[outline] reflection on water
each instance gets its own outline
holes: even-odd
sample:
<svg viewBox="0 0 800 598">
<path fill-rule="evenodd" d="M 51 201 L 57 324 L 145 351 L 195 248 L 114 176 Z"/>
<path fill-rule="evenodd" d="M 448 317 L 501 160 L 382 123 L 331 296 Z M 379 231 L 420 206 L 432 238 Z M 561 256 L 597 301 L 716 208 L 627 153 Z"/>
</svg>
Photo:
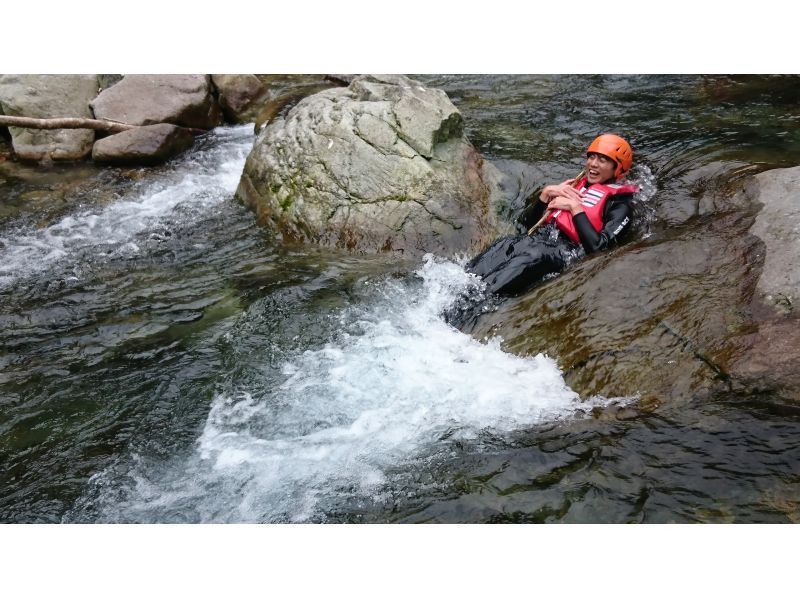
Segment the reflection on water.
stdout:
<svg viewBox="0 0 800 598">
<path fill-rule="evenodd" d="M 93 171 L 61 193 L 63 206 L 38 223 L 26 210 L 4 212 L 0 234 L 0 507 L 3 521 L 339 521 L 362 522 L 615 521 L 798 521 L 800 422 L 792 407 L 762 396 L 757 403 L 732 396 L 690 397 L 649 410 L 637 408 L 636 398 L 576 397 L 548 356 L 515 357 L 451 329 L 437 315 L 457 290 L 475 284 L 450 262 L 409 263 L 395 258 L 354 256 L 328 250 L 278 248 L 231 197 L 252 138 L 248 127 L 235 127 L 210 134 L 190 156 L 158 169 Z M 630 137 L 641 169 L 657 188 L 647 243 L 678 242 L 704 191 L 725 189 L 750 173 L 800 163 L 800 86 L 797 78 L 700 76 L 425 76 L 424 83 L 445 89 L 464 114 L 469 138 L 490 158 L 525 160 L 558 180 L 574 175 L 588 140 L 609 129 Z M 17 206 L 48 191 L 32 174 L 16 174 L 0 187 Z"/>
</svg>

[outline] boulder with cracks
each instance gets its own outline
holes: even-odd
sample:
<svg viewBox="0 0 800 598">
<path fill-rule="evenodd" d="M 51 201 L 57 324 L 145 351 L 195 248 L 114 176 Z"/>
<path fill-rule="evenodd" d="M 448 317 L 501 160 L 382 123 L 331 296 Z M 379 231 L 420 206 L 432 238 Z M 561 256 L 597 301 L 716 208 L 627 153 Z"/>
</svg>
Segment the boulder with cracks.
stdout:
<svg viewBox="0 0 800 598">
<path fill-rule="evenodd" d="M 304 99 L 283 118 L 276 120 L 261 131 L 248 158 L 236 195 L 256 212 L 259 221 L 279 234 L 284 240 L 342 247 L 361 252 L 395 251 L 413 255 L 429 251 L 441 254 L 473 253 L 506 230 L 496 217 L 502 175 L 476 151 L 463 134 L 463 117 L 443 91 L 425 88 L 421 83 L 402 76 L 357 76 L 347 88 L 328 89 Z"/>
</svg>

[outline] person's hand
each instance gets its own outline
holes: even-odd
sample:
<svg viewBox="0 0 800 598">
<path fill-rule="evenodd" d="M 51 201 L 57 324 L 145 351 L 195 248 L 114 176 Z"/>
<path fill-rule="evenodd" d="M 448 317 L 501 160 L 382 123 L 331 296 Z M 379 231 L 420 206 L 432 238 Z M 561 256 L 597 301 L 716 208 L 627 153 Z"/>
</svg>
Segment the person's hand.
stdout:
<svg viewBox="0 0 800 598">
<path fill-rule="evenodd" d="M 560 195 L 555 197 L 548 202 L 548 208 L 556 210 L 568 210 L 572 215 L 583 211 L 583 208 L 579 194 L 577 199 L 573 197 L 568 197 L 564 195 Z"/>
<path fill-rule="evenodd" d="M 580 202 L 581 196 L 579 192 L 570 185 L 574 182 L 574 179 L 569 179 L 563 183 L 556 185 L 550 185 L 545 187 L 540 195 L 540 199 L 543 203 L 550 204 L 554 198 L 561 196 L 569 199 L 573 199 Z"/>
</svg>

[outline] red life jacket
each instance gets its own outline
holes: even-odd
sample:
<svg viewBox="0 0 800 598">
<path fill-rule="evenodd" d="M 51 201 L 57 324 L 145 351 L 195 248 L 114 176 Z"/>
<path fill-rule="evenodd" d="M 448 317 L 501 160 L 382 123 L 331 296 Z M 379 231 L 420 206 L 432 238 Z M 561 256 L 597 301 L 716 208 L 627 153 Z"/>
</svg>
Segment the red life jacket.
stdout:
<svg viewBox="0 0 800 598">
<path fill-rule="evenodd" d="M 636 185 L 628 184 L 624 185 L 614 183 L 610 184 L 594 184 L 580 191 L 582 197 L 581 201 L 584 211 L 590 222 L 598 233 L 603 229 L 603 215 L 606 202 L 612 195 L 637 192 L 640 188 Z M 550 222 L 555 218 L 556 226 L 574 242 L 580 244 L 580 238 L 574 224 L 572 214 L 567 210 L 555 210 L 548 215 L 545 222 Z M 585 176 L 579 183 L 577 187 L 582 188 L 586 182 Z"/>
</svg>

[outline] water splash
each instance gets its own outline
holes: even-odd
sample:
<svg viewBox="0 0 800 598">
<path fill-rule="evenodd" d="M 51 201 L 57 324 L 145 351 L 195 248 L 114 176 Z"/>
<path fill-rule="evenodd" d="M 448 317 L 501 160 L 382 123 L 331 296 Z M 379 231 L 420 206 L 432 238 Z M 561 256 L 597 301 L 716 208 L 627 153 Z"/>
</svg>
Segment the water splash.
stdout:
<svg viewBox="0 0 800 598">
<path fill-rule="evenodd" d="M 337 505 L 352 499 L 375 503 L 396 481 L 391 474 L 419 459 L 451 450 L 454 442 L 475 441 L 483 433 L 502 434 L 546 422 L 575 417 L 595 405 L 608 404 L 606 399 L 583 400 L 566 385 L 554 360 L 541 355 L 525 358 L 503 352 L 497 339 L 484 344 L 447 325 L 439 315 L 460 293 L 479 292 L 481 283 L 457 264 L 428 256 L 413 280 L 382 280 L 375 285 L 371 300 L 338 313 L 340 331 L 323 347 L 291 355 L 282 364 L 280 381 L 249 382 L 249 387 L 219 394 L 213 402 L 195 451 L 186 459 L 166 463 L 138 458 L 124 474 L 110 472 L 94 480 L 95 497 L 87 496 L 79 510 L 98 512 L 96 519 L 114 521 L 320 521 Z"/>
<path fill-rule="evenodd" d="M 216 128 L 207 134 L 204 146 L 162 168 L 145 182 L 135 185 L 121 198 L 105 206 L 86 209 L 64 217 L 57 222 L 44 228 L 25 227 L 10 231 L 0 238 L 0 288 L 22 277 L 55 268 L 66 275 L 73 275 L 77 266 L 92 260 L 113 258 L 136 254 L 139 250 L 138 235 L 150 231 L 171 218 L 186 221 L 204 214 L 233 194 L 239 181 L 246 157 L 252 145 L 252 126 Z"/>
<path fill-rule="evenodd" d="M 654 199 L 657 192 L 657 185 L 656 176 L 647 164 L 638 164 L 631 169 L 629 181 L 639 186 L 640 190 L 635 195 L 632 204 L 634 215 L 633 220 L 637 238 L 646 239 L 652 234 L 652 226 L 656 220 L 656 210 L 654 204 Z"/>
</svg>

